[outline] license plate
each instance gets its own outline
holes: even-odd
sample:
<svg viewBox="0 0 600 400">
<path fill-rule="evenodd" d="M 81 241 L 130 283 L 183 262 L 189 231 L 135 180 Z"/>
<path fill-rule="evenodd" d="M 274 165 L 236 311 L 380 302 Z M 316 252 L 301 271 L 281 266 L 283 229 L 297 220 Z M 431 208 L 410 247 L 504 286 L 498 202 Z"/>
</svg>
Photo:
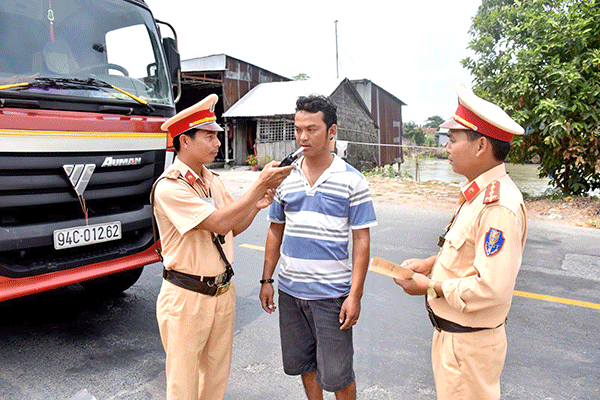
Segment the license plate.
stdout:
<svg viewBox="0 0 600 400">
<path fill-rule="evenodd" d="M 53 233 L 54 243 L 54 247 L 56 250 L 88 245 L 121 239 L 121 224 L 120 220 L 115 222 L 103 223 L 99 224 L 75 227 L 56 230 Z"/>
</svg>

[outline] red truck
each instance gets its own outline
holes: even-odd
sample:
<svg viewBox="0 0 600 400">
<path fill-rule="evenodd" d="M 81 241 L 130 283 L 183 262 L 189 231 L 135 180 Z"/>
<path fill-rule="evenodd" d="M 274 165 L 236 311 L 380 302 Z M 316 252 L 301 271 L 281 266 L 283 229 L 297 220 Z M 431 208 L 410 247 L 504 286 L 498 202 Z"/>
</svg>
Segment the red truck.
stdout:
<svg viewBox="0 0 600 400">
<path fill-rule="evenodd" d="M 86 289 L 112 293 L 127 289 L 139 278 L 144 265 L 158 261 L 154 248 L 149 197 L 153 182 L 164 170 L 167 139 L 159 126 L 175 112 L 173 85 L 180 63 L 174 38 L 161 38 L 157 23 L 143 0 L 3 0 L 0 4 L 0 301 L 81 282 Z"/>
</svg>

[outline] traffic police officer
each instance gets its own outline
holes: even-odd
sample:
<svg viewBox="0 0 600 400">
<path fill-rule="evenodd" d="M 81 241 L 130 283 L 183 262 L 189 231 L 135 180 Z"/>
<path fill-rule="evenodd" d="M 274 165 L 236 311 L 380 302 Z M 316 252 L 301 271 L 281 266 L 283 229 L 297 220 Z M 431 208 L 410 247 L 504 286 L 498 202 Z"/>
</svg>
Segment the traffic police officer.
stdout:
<svg viewBox="0 0 600 400">
<path fill-rule="evenodd" d="M 426 309 L 435 328 L 432 346 L 432 363 L 438 399 L 500 399 L 500 377 L 506 354 L 505 320 L 511 304 L 516 279 L 520 266 L 527 233 L 527 217 L 521 193 L 506 172 L 504 160 L 509 151 L 513 135 L 522 135 L 524 130 L 499 107 L 478 97 L 463 84 L 459 84 L 457 90 L 459 105 L 452 119 L 440 126 L 449 129 L 449 141 L 446 147 L 453 170 L 467 178 L 467 182 L 461 187 L 459 206 L 440 241 L 441 250 L 438 255 L 423 259 L 408 259 L 401 264 L 416 272 L 410 280 L 394 280 L 410 295 L 426 295 Z"/>
<path fill-rule="evenodd" d="M 260 209 L 267 207 L 272 202 L 274 190 L 294 167 L 274 168 L 275 162 L 267 165 L 246 193 L 236 202 L 216 174 L 208 170 L 204 165 L 213 161 L 221 144 L 216 134 L 223 130 L 216 122 L 214 108 L 219 96 L 213 94 L 166 121 L 161 128 L 169 132 L 178 156 L 156 182 L 152 194 L 154 213 L 161 239 L 164 278 L 157 302 L 157 316 L 161 338 L 166 352 L 167 400 L 223 399 L 229 374 L 232 346 L 235 303 L 235 289 L 230 281 L 233 271 L 230 264 L 233 260 L 233 236 L 243 231 L 249 226 Z"/>
</svg>

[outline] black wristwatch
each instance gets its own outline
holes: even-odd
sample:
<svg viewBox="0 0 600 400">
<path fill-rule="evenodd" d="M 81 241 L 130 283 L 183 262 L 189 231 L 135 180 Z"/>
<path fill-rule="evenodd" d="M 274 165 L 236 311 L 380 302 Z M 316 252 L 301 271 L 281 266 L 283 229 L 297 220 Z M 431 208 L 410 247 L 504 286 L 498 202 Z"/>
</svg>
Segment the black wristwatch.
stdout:
<svg viewBox="0 0 600 400">
<path fill-rule="evenodd" d="M 275 280 L 270 278 L 268 279 L 262 279 L 260 280 L 260 284 L 269 283 L 273 283 L 274 281 Z"/>
</svg>

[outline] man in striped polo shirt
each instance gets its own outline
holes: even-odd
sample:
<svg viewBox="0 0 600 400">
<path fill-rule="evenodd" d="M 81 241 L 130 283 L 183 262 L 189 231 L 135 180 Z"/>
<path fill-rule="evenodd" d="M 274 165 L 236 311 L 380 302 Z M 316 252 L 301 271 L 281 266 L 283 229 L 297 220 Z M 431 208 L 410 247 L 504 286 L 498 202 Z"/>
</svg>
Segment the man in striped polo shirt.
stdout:
<svg viewBox="0 0 600 400">
<path fill-rule="evenodd" d="M 309 400 L 323 398 L 322 389 L 336 393 L 336 399 L 356 399 L 356 387 L 353 366 L 352 328 L 357 322 L 360 314 L 361 300 L 370 254 L 370 227 L 377 224 L 374 210 L 367 183 L 363 175 L 329 150 L 330 142 L 337 132 L 336 107 L 328 97 L 310 95 L 297 99 L 295 119 L 296 141 L 304 148 L 302 157 L 296 162 L 297 166 L 279 187 L 269 211 L 270 226 L 267 237 L 260 297 L 263 309 L 270 314 L 275 310 L 272 274 L 281 258 L 278 280 L 280 327 L 284 372 L 290 375 L 300 375 Z M 352 231 L 352 263 L 348 249 L 350 231 Z"/>
</svg>

